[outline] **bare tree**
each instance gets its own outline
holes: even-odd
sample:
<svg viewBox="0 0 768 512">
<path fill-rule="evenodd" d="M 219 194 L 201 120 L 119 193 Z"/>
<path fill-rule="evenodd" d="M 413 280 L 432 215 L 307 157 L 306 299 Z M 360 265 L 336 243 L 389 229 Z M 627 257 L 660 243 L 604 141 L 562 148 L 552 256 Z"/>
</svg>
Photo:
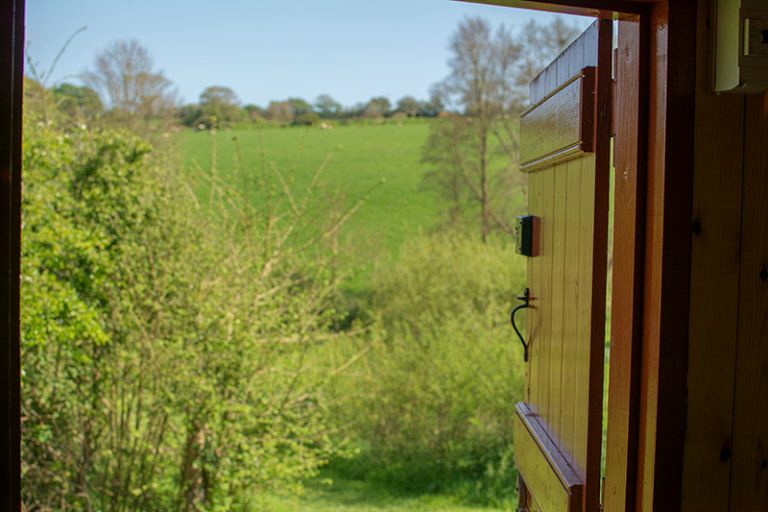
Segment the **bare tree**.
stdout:
<svg viewBox="0 0 768 512">
<path fill-rule="evenodd" d="M 456 212 L 467 209 L 466 205 L 452 204 L 458 202 L 474 204 L 479 211 L 481 236 L 484 242 L 493 228 L 511 231 L 502 214 L 494 208 L 494 195 L 491 191 L 509 189 L 510 171 L 516 165 L 518 150 L 518 117 L 527 96 L 527 82 L 578 33 L 576 29 L 559 19 L 545 26 L 530 22 L 517 37 L 503 25 L 494 31 L 488 22 L 481 18 L 465 18 L 450 40 L 450 74 L 435 88 L 439 95 L 457 114 L 445 117 L 434 125 L 424 150 L 424 159 L 438 168 L 427 177 L 451 203 L 451 217 L 455 220 Z M 493 186 L 492 181 L 501 181 L 505 186 Z M 463 192 L 456 189 L 459 183 L 463 184 Z"/>
<path fill-rule="evenodd" d="M 113 115 L 121 121 L 132 120 L 146 120 L 161 118 L 170 114 L 176 105 L 176 91 L 171 81 L 159 70 L 155 70 L 153 60 L 148 50 L 136 40 L 119 40 L 112 43 L 95 57 L 93 68 L 83 73 L 82 78 L 84 82 L 99 93 L 104 103 L 109 106 Z"/>
</svg>

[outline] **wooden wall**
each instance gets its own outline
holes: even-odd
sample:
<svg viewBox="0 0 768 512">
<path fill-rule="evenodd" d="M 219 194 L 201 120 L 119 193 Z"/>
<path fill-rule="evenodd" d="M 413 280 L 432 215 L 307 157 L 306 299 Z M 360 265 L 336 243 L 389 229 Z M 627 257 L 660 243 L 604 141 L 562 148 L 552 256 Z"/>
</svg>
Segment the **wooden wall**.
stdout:
<svg viewBox="0 0 768 512">
<path fill-rule="evenodd" d="M 695 134 L 694 208 L 691 225 L 692 247 L 687 423 L 682 503 L 684 511 L 712 510 L 733 511 L 768 510 L 768 107 L 768 95 L 715 95 L 709 92 L 710 72 L 708 57 L 709 4 L 702 0 L 698 14 L 696 115 Z"/>
</svg>

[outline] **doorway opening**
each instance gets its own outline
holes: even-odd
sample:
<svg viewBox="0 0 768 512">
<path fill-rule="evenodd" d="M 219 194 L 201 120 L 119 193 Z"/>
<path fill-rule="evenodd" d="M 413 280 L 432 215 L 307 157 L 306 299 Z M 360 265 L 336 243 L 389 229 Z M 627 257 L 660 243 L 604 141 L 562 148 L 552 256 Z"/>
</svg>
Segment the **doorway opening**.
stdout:
<svg viewBox="0 0 768 512">
<path fill-rule="evenodd" d="M 585 22 L 540 20 L 527 31 L 524 22 L 500 31 L 501 21 L 458 17 L 447 32 L 449 64 L 436 79 L 438 89 L 388 97 L 389 91 L 366 91 L 363 105 L 333 99 L 334 91 L 287 92 L 257 102 L 216 79 L 186 104 L 173 103 L 171 74 L 158 71 L 142 41 L 105 39 L 80 65 L 89 71 L 64 79 L 35 64 L 28 66 L 23 246 L 24 496 L 30 507 L 60 503 L 116 509 L 222 507 L 322 510 L 339 503 L 364 502 L 372 508 L 399 502 L 403 506 L 503 507 L 516 500 L 512 436 L 515 403 L 523 398 L 524 368 L 507 315 L 525 284 L 524 262 L 514 251 L 513 220 L 524 211 L 525 194 L 516 156 L 517 124 L 529 79 L 585 28 Z M 494 78 L 491 93 L 479 99 L 464 95 L 461 61 L 476 40 L 489 43 L 481 57 Z M 120 66 L 142 69 L 131 76 L 131 96 L 110 81 Z M 517 10 L 472 6 L 502 15 L 511 23 Z M 69 56 L 87 31 L 74 37 L 62 57 Z M 367 39 L 359 35 L 342 43 L 359 46 Z M 40 44 L 29 29 L 30 53 Z"/>
</svg>

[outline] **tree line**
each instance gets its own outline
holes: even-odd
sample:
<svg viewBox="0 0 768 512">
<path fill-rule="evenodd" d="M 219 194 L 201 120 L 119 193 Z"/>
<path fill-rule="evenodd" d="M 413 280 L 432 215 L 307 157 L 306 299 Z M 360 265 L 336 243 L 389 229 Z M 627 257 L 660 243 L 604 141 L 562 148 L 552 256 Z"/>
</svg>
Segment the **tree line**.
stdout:
<svg viewBox="0 0 768 512">
<path fill-rule="evenodd" d="M 270 101 L 266 107 L 250 104 L 242 105 L 237 95 L 231 88 L 223 86 L 209 86 L 201 93 L 198 103 L 185 105 L 179 108 L 178 115 L 183 125 L 201 128 L 209 128 L 230 125 L 243 122 L 270 122 L 281 125 L 305 126 L 317 124 L 324 120 L 377 119 L 393 117 L 434 117 L 443 112 L 444 106 L 439 97 L 434 96 L 428 100 L 419 100 L 409 95 L 402 97 L 393 104 L 386 96 L 375 96 L 367 101 L 350 106 L 344 106 L 328 94 L 321 94 L 311 103 L 304 99 L 296 97 Z"/>
<path fill-rule="evenodd" d="M 81 84 L 63 83 L 46 88 L 46 77 L 38 74 L 35 65 L 30 62 L 28 66 L 27 88 L 48 100 L 58 104 L 58 111 L 73 117 L 92 122 L 101 119 L 119 125 L 152 122 L 156 125 L 158 120 L 180 123 L 185 126 L 204 129 L 226 127 L 242 123 L 271 123 L 281 125 L 313 125 L 325 120 L 374 119 L 393 117 L 435 117 L 444 111 L 444 103 L 436 92 L 427 100 L 420 100 L 409 94 L 394 102 L 385 96 L 374 96 L 367 101 L 345 106 L 328 94 L 320 94 L 311 102 L 298 97 L 270 101 L 265 107 L 250 103 L 244 104 L 232 88 L 222 85 L 212 85 L 205 88 L 195 103 L 180 103 L 175 85 L 155 66 L 149 50 L 137 40 L 119 40 L 111 43 L 97 55 L 91 67 L 80 75 Z"/>
<path fill-rule="evenodd" d="M 57 103 L 58 111 L 83 122 L 101 120 L 122 126 L 179 124 L 190 127 L 210 129 L 245 123 L 270 123 L 280 125 L 313 125 L 327 120 L 378 119 L 393 117 L 435 117 L 447 112 L 484 120 L 481 125 L 490 127 L 487 122 L 519 111 L 525 100 L 527 83 L 575 34 L 575 28 L 558 17 L 548 24 L 530 22 L 515 33 L 502 25 L 493 33 L 488 23 L 478 18 L 463 20 L 450 43 L 449 77 L 433 85 L 428 100 L 406 95 L 393 102 L 389 97 L 379 95 L 353 105 L 344 105 L 325 92 L 311 101 L 297 97 L 271 101 L 264 106 L 243 102 L 232 88 L 224 85 L 212 85 L 205 88 L 195 103 L 181 103 L 175 84 L 155 65 L 149 49 L 135 39 L 114 41 L 97 54 L 91 66 L 79 76 L 81 84 L 61 83 L 47 88 L 48 76 L 39 72 L 33 61 L 28 61 L 27 88 L 39 98 L 38 103 Z"/>
</svg>

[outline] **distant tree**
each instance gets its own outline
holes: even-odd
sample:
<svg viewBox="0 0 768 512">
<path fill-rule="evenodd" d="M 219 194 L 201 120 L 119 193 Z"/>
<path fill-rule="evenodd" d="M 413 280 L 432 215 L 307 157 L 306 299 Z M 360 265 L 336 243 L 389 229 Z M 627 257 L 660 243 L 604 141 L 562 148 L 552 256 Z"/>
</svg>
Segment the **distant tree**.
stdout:
<svg viewBox="0 0 768 512">
<path fill-rule="evenodd" d="M 148 49 L 135 40 L 119 40 L 112 43 L 96 56 L 92 69 L 83 73 L 82 78 L 86 85 L 98 92 L 104 102 L 115 116 L 121 120 L 145 120 L 164 117 L 172 113 L 176 104 L 176 91 L 171 81 L 165 77 L 162 71 L 154 69 L 154 63 Z"/>
<path fill-rule="evenodd" d="M 416 116 L 420 112 L 422 105 L 417 99 L 412 96 L 408 95 L 401 98 L 397 101 L 396 107 L 396 111 L 406 115 L 410 117 Z"/>
<path fill-rule="evenodd" d="M 63 83 L 53 88 L 53 97 L 60 111 L 66 114 L 70 117 L 83 121 L 93 119 L 101 115 L 104 110 L 102 103 L 97 93 L 92 89 L 86 86 L 79 86 L 68 83 Z"/>
<path fill-rule="evenodd" d="M 315 125 L 319 122 L 320 118 L 314 111 L 308 111 L 300 115 L 296 116 L 291 124 L 295 126 L 310 126 Z"/>
<path fill-rule="evenodd" d="M 210 127 L 215 127 L 226 126 L 238 121 L 243 118 L 243 112 L 240 106 L 240 101 L 237 95 L 231 88 L 223 86 L 208 86 L 200 95 L 199 100 L 199 104 L 202 116 L 200 121 Z"/>
<path fill-rule="evenodd" d="M 431 117 L 437 116 L 445 110 L 445 105 L 442 94 L 439 87 L 433 87 L 430 93 L 430 99 L 426 101 L 422 102 L 419 114 L 420 116 Z"/>
<path fill-rule="evenodd" d="M 346 118 L 355 118 L 363 116 L 366 109 L 367 104 L 365 103 L 359 102 L 351 106 L 344 108 L 342 112 L 342 116 Z"/>
<path fill-rule="evenodd" d="M 517 64 L 516 83 L 519 95 L 526 101 L 528 96 L 528 85 L 548 63 L 552 61 L 578 34 L 576 26 L 566 23 L 562 17 L 556 17 L 549 24 L 543 25 L 531 20 L 524 26 L 519 37 L 520 43 L 524 49 Z"/>
<path fill-rule="evenodd" d="M 243 110 L 246 114 L 247 118 L 252 121 L 255 121 L 265 117 L 265 113 L 264 109 L 254 104 L 247 104 L 243 106 Z"/>
<path fill-rule="evenodd" d="M 179 107 L 176 111 L 176 116 L 184 126 L 197 127 L 202 115 L 202 110 L 198 104 L 188 104 Z"/>
<path fill-rule="evenodd" d="M 383 117 L 389 114 L 391 109 L 391 103 L 389 99 L 382 96 L 371 98 L 366 105 L 363 115 L 364 117 L 377 118 Z"/>
<path fill-rule="evenodd" d="M 294 117 L 299 117 L 309 113 L 313 111 L 312 106 L 305 100 L 301 98 L 291 97 L 286 100 L 290 106 Z"/>
<path fill-rule="evenodd" d="M 324 119 L 330 119 L 337 118 L 341 113 L 343 108 L 341 104 L 328 94 L 321 94 L 315 99 L 314 107 L 317 114 Z"/>
<path fill-rule="evenodd" d="M 272 121 L 283 124 L 302 125 L 310 125 L 314 124 L 319 120 L 319 116 L 315 113 L 311 105 L 304 99 L 295 97 L 291 97 L 283 101 L 271 101 L 268 106 L 265 113 L 266 117 Z"/>
<path fill-rule="evenodd" d="M 266 111 L 266 115 L 269 120 L 280 123 L 291 123 L 295 117 L 290 103 L 286 101 L 271 101 L 268 106 Z"/>
<path fill-rule="evenodd" d="M 481 18 L 464 18 L 450 41 L 449 75 L 434 89 L 435 95 L 454 107 L 460 115 L 448 116 L 434 126 L 424 149 L 424 160 L 438 167 L 428 178 L 450 201 L 469 202 L 479 209 L 481 238 L 486 241 L 492 228 L 511 229 L 501 213 L 493 207 L 494 199 L 491 190 L 510 190 L 509 186 L 492 186 L 492 180 L 509 184 L 512 169 L 517 159 L 518 146 L 517 117 L 526 98 L 525 89 L 530 78 L 576 34 L 576 29 L 559 21 L 543 26 L 531 21 L 518 38 L 502 25 L 494 32 L 489 23 Z M 503 162 L 499 168 L 494 168 L 492 161 L 500 153 Z M 460 195 L 456 193 L 456 185 L 463 181 L 464 189 Z M 458 211 L 462 208 L 455 204 L 451 211 Z"/>
</svg>

